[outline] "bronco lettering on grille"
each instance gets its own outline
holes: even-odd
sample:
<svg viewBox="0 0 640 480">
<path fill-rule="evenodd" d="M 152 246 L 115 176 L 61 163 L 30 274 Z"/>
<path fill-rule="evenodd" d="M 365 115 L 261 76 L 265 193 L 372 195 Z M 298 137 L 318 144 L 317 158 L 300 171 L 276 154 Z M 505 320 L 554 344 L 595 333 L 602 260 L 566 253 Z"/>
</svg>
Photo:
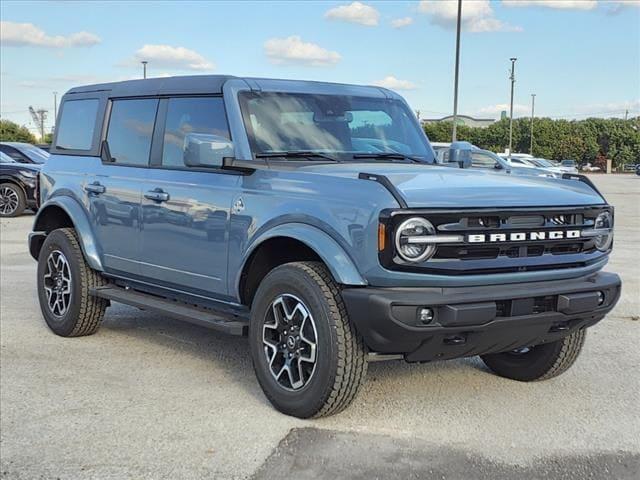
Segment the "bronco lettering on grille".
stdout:
<svg viewBox="0 0 640 480">
<path fill-rule="evenodd" d="M 489 243 L 512 242 L 528 241 L 549 240 L 576 239 L 581 237 L 580 230 L 557 230 L 555 231 L 542 231 L 520 232 L 503 233 L 481 234 L 468 234 L 466 240 L 469 243 Z"/>
</svg>

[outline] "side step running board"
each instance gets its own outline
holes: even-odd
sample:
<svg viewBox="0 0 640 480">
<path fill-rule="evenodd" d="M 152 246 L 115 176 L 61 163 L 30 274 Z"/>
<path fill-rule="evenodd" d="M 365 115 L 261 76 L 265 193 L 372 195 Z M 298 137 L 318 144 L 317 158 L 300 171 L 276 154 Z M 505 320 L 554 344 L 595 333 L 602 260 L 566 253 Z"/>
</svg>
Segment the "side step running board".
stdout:
<svg viewBox="0 0 640 480">
<path fill-rule="evenodd" d="M 234 335 L 245 335 L 248 330 L 248 319 L 226 313 L 220 313 L 161 298 L 153 295 L 143 293 L 130 289 L 109 285 L 92 289 L 91 294 L 95 296 L 142 309 L 159 313 L 176 319 L 181 320 Z"/>
</svg>

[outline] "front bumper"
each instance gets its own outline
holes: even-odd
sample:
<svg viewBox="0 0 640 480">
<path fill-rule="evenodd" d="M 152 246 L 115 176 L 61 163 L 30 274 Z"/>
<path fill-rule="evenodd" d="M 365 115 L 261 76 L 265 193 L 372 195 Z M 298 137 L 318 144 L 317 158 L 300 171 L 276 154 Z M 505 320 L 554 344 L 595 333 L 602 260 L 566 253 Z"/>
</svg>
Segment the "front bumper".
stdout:
<svg viewBox="0 0 640 480">
<path fill-rule="evenodd" d="M 620 297 L 621 281 L 617 274 L 601 272 L 592 275 L 575 279 L 505 285 L 445 288 L 380 288 L 368 287 L 343 289 L 342 295 L 350 317 L 371 351 L 386 354 L 402 354 L 409 362 L 447 359 L 499 352 L 555 341 L 579 329 L 594 325 L 614 307 Z M 425 306 L 434 311 L 434 319 L 426 325 L 419 321 L 418 311 Z"/>
</svg>

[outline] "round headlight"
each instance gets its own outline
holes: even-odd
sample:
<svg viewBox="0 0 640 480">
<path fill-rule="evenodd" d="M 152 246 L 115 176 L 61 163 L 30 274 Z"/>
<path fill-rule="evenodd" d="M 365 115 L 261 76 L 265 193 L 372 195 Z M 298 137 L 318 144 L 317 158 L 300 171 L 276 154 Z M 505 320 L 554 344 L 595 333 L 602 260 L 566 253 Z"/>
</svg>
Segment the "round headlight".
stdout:
<svg viewBox="0 0 640 480">
<path fill-rule="evenodd" d="M 594 238 L 594 242 L 597 249 L 601 251 L 607 251 L 611 246 L 613 238 L 613 232 L 612 230 L 613 226 L 612 217 L 610 212 L 603 212 L 598 215 L 594 223 L 594 227 L 596 230 L 601 229 L 610 229 L 611 231 L 607 234 L 599 235 Z"/>
<path fill-rule="evenodd" d="M 436 231 L 434 226 L 428 220 L 418 217 L 414 217 L 402 222 L 396 231 L 395 240 L 397 252 L 401 258 L 409 262 L 419 262 L 430 258 L 435 252 L 436 246 L 432 244 L 420 243 L 419 238 L 429 235 L 434 235 Z"/>
</svg>

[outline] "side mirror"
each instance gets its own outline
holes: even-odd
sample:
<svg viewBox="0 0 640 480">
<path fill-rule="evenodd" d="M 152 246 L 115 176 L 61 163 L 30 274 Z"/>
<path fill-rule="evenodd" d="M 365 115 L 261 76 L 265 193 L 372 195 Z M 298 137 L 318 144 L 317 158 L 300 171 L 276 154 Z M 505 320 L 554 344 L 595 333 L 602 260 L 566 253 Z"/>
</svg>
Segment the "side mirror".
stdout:
<svg viewBox="0 0 640 480">
<path fill-rule="evenodd" d="M 233 143 L 227 138 L 215 135 L 191 133 L 186 135 L 184 139 L 184 147 L 183 160 L 185 165 L 189 167 L 214 168 L 219 168 L 223 167 L 225 158 L 234 156 L 234 150 Z"/>
<path fill-rule="evenodd" d="M 470 168 L 472 165 L 472 158 L 471 154 L 472 150 L 472 145 L 468 142 L 453 142 L 450 146 L 449 162 L 457 162 L 460 168 Z"/>
</svg>

